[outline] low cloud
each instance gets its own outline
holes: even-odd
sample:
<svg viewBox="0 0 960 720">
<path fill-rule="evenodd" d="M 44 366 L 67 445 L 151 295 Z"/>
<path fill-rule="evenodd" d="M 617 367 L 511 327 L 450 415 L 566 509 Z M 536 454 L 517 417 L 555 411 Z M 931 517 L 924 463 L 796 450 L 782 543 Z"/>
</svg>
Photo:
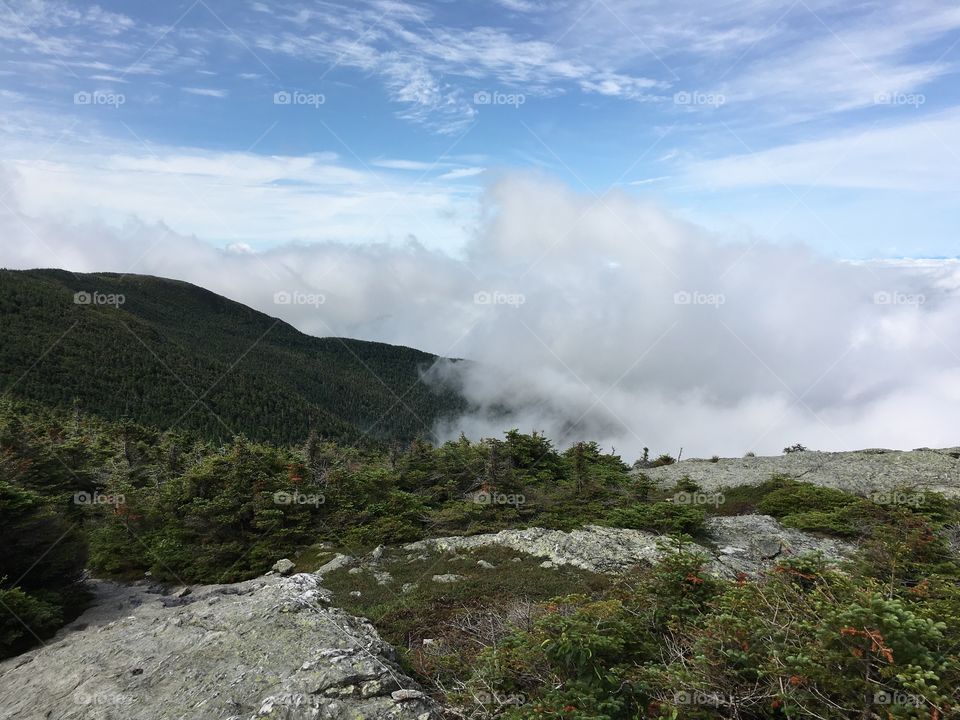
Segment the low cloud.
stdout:
<svg viewBox="0 0 960 720">
<path fill-rule="evenodd" d="M 470 414 L 436 431 L 441 435 L 497 435 L 509 427 L 546 430 L 561 446 L 580 438 L 594 438 L 633 460 L 644 448 L 692 455 L 768 453 L 797 442 L 819 449 L 952 445 L 960 390 L 960 354 L 955 331 L 960 319 L 960 265 L 954 262 L 847 263 L 826 258 L 803 246 L 721 242 L 702 229 L 616 192 L 596 200 L 541 176 L 507 175 L 490 187 L 483 201 L 482 224 L 456 258 L 411 240 L 403 244 L 352 244 L 329 242 L 252 251 L 248 246 L 222 250 L 158 224 L 132 220 L 120 230 L 96 223 L 78 224 L 25 214 L 16 206 L 16 178 L 0 174 L 0 230 L 4 238 L 0 261 L 5 267 L 63 267 L 74 270 L 148 273 L 190 281 L 284 319 L 310 334 L 349 336 L 413 346 L 476 363 L 436 366 L 431 377 L 458 385 L 474 406 Z M 289 302 L 300 297 L 323 296 L 324 303 Z"/>
</svg>

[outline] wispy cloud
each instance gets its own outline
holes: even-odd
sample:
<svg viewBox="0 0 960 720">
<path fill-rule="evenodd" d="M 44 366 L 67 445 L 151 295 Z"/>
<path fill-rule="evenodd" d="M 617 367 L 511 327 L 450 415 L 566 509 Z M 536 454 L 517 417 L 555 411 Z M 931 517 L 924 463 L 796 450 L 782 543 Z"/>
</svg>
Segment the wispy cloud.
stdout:
<svg viewBox="0 0 960 720">
<path fill-rule="evenodd" d="M 856 188 L 956 193 L 960 186 L 960 107 L 937 115 L 859 131 L 848 131 L 832 138 L 782 145 L 753 153 L 745 153 L 693 163 L 688 168 L 690 178 L 713 188 L 802 186 L 813 187 Z M 890 108 L 895 112 L 911 111 L 907 108 Z"/>
<path fill-rule="evenodd" d="M 486 171 L 486 168 L 476 167 L 471 168 L 461 168 L 455 169 L 440 175 L 438 179 L 443 180 L 452 180 L 475 177 Z"/>
<path fill-rule="evenodd" d="M 224 98 L 228 96 L 228 91 L 224 89 L 189 87 L 185 87 L 181 89 L 188 94 L 218 98 Z"/>
</svg>

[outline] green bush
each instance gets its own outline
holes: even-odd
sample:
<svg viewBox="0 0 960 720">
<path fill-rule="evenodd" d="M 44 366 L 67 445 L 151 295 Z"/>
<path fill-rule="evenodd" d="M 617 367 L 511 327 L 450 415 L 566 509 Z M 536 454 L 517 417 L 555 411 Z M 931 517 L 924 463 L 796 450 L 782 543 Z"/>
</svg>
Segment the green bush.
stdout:
<svg viewBox="0 0 960 720">
<path fill-rule="evenodd" d="M 696 536 L 704 534 L 706 529 L 706 512 L 700 507 L 669 502 L 657 502 L 649 504 L 638 503 L 626 508 L 618 508 L 608 514 L 603 523 L 611 526 L 636 529 L 663 534 L 685 534 Z"/>
<path fill-rule="evenodd" d="M 64 622 L 64 614 L 62 609 L 57 603 L 27 594 L 20 587 L 11 589 L 0 589 L 0 658 L 5 658 L 22 652 L 38 642 L 53 635 Z"/>
</svg>

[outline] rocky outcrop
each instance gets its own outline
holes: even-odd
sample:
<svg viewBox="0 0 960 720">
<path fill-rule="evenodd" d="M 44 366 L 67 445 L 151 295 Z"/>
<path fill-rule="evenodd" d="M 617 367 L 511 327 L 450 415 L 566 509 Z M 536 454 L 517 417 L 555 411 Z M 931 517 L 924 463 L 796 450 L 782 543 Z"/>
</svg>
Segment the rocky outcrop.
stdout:
<svg viewBox="0 0 960 720">
<path fill-rule="evenodd" d="M 835 562 L 851 555 L 856 549 L 852 544 L 836 539 L 817 536 L 781 526 L 773 517 L 753 514 L 728 517 L 713 517 L 707 521 L 711 539 L 714 545 L 712 552 L 714 557 L 713 568 L 718 574 L 730 576 L 743 572 L 752 576 L 765 566 L 779 559 L 810 553 L 819 553 L 829 561 Z"/>
<path fill-rule="evenodd" d="M 641 471 L 663 487 L 672 487 L 676 481 L 686 476 L 708 491 L 721 491 L 725 488 L 746 485 L 755 485 L 767 480 L 773 475 L 786 475 L 819 485 L 835 488 L 866 497 L 887 494 L 901 488 L 938 492 L 948 496 L 960 497 L 960 448 L 932 449 L 925 448 L 909 451 L 872 449 L 849 452 L 825 452 L 805 451 L 770 457 L 727 458 L 716 461 L 697 459 L 690 459 L 671 465 Z"/>
<path fill-rule="evenodd" d="M 568 565 L 597 573 L 620 573 L 640 564 L 656 561 L 662 551 L 658 546 L 660 536 L 644 531 L 590 525 L 570 532 L 540 528 L 514 529 L 489 534 L 423 540 L 405 545 L 404 549 L 411 553 L 427 551 L 440 552 L 454 552 L 494 546 L 505 547 L 537 557 L 543 557 L 555 566 Z M 700 547 L 713 558 L 710 569 L 719 575 L 734 576 L 741 572 L 755 574 L 778 557 L 819 551 L 828 561 L 838 561 L 853 552 L 853 546 L 838 540 L 818 537 L 784 527 L 771 517 L 760 515 L 744 515 L 732 517 L 715 517 L 707 521 L 712 543 Z"/>
<path fill-rule="evenodd" d="M 343 720 L 361 718 L 400 720 L 429 720 L 437 716 L 437 708 L 394 662 L 394 652 L 368 622 L 326 605 L 329 597 L 316 575 L 299 574 L 288 577 L 276 575 L 233 585 L 193 587 L 188 596 L 162 598 L 143 585 L 123 587 L 95 581 L 98 603 L 42 647 L 0 663 L 0 706 L 3 717 L 73 720 L 248 719 L 254 718 Z"/>
</svg>

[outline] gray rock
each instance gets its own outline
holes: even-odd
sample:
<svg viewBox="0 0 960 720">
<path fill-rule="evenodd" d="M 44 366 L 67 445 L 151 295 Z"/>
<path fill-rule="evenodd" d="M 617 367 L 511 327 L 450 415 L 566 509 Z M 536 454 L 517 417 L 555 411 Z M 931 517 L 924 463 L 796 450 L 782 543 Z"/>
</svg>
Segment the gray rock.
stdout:
<svg viewBox="0 0 960 720">
<path fill-rule="evenodd" d="M 413 590 L 417 587 L 417 583 L 404 583 L 401 588 L 401 592 L 405 594 Z"/>
<path fill-rule="evenodd" d="M 317 570 L 315 574 L 322 576 L 340 569 L 354 563 L 354 558 L 348 555 L 339 553 L 333 558 Z"/>
<path fill-rule="evenodd" d="M 851 555 L 856 550 L 852 544 L 834 539 L 815 536 L 796 530 L 783 527 L 772 517 L 761 515 L 743 515 L 730 517 L 716 517 L 708 520 L 711 537 L 720 549 L 715 553 L 711 569 L 721 575 L 734 576 L 741 572 L 753 576 L 772 562 L 786 557 L 818 552 L 828 561 L 835 563 Z"/>
<path fill-rule="evenodd" d="M 391 695 L 392 699 L 398 702 L 421 699 L 425 697 L 424 693 L 420 691 L 409 689 L 402 689 L 393 692 Z"/>
<path fill-rule="evenodd" d="M 288 559 L 281 559 L 272 566 L 272 570 L 281 575 L 285 576 L 290 574 L 295 567 L 294 563 Z"/>
<path fill-rule="evenodd" d="M 494 569 L 496 566 L 482 559 L 477 561 L 477 565 L 482 568 L 487 569 Z"/>
<path fill-rule="evenodd" d="M 291 720 L 351 720 L 360 717 L 382 720 L 427 720 L 439 717 L 438 708 L 396 664 L 394 650 L 380 638 L 369 622 L 321 604 L 326 594 L 315 575 L 261 578 L 236 585 L 192 587 L 191 604 L 166 609 L 144 586 L 125 587 L 94 581 L 97 602 L 78 619 L 77 630 L 64 629 L 44 646 L 0 663 L 0 703 L 4 717 L 74 720 L 118 720 L 135 716 L 139 720 L 167 720 L 171 718 L 232 718 L 239 720 L 269 717 Z"/>
<path fill-rule="evenodd" d="M 657 545 L 661 537 L 653 533 L 630 529 L 595 526 L 586 527 L 568 532 L 538 528 L 515 529 L 489 534 L 431 539 L 409 544 L 404 549 L 419 551 L 449 552 L 495 546 L 507 547 L 533 556 L 547 558 L 540 565 L 546 568 L 567 565 L 598 573 L 619 573 L 638 565 L 656 561 L 663 552 Z M 701 545 L 703 551 L 715 559 L 711 565 L 711 571 L 724 576 L 734 576 L 739 572 L 756 573 L 781 555 L 817 551 L 822 552 L 827 560 L 836 562 L 852 553 L 854 548 L 849 544 L 826 538 L 821 538 L 785 528 L 772 518 L 760 515 L 712 518 L 708 525 L 713 540 L 721 549 Z"/>
<path fill-rule="evenodd" d="M 671 465 L 640 471 L 663 487 L 671 487 L 685 475 L 707 491 L 716 492 L 730 487 L 759 484 L 774 475 L 786 475 L 822 486 L 831 487 L 866 497 L 878 493 L 888 493 L 905 487 L 920 492 L 927 490 L 953 497 L 960 496 L 960 448 L 930 449 L 923 448 L 911 451 L 872 449 L 848 452 L 796 452 L 780 456 L 762 457 L 728 458 L 717 461 L 690 459 Z"/>
</svg>

